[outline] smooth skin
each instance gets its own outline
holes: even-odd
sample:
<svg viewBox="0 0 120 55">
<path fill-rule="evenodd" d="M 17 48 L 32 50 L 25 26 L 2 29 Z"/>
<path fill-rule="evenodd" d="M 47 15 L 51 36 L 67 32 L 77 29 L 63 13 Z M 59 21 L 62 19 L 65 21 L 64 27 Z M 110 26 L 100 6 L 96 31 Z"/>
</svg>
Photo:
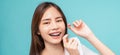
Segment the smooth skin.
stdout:
<svg viewBox="0 0 120 55">
<path fill-rule="evenodd" d="M 81 36 L 87 40 L 99 51 L 101 55 L 116 55 L 107 47 L 98 39 L 96 37 L 87 25 L 81 20 L 76 20 L 78 21 L 73 22 L 74 27 L 73 27 L 69 24 L 68 23 L 68 28 L 78 35 Z M 79 53 L 76 47 L 75 49 L 73 46 L 68 46 L 74 44 L 74 46 L 76 46 L 78 45 L 73 43 L 75 42 L 74 40 L 72 44 L 68 43 L 72 41 L 70 39 L 69 41 L 67 37 L 68 35 L 68 34 L 64 36 L 63 39 L 64 45 L 66 49 L 70 52 L 71 52 L 71 55 L 74 54 L 72 55 L 79 55 Z M 75 53 L 76 53 L 77 54 L 75 54 Z"/>
</svg>

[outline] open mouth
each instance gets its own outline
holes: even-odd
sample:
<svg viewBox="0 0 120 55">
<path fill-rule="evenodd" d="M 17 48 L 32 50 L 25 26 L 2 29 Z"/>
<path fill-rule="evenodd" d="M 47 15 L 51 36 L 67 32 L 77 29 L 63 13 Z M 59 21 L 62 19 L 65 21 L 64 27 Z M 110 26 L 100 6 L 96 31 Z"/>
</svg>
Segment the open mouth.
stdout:
<svg viewBox="0 0 120 55">
<path fill-rule="evenodd" d="M 53 37 L 57 37 L 60 36 L 61 32 L 56 32 L 54 33 L 50 33 L 49 35 Z"/>
</svg>

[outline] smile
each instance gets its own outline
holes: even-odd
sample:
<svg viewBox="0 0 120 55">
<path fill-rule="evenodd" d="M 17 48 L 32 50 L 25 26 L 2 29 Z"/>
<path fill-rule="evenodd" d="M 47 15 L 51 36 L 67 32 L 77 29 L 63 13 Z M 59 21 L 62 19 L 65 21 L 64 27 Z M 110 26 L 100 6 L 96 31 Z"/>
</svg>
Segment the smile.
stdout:
<svg viewBox="0 0 120 55">
<path fill-rule="evenodd" d="M 61 32 L 56 32 L 48 34 L 53 37 L 57 37 L 60 36 Z"/>
</svg>

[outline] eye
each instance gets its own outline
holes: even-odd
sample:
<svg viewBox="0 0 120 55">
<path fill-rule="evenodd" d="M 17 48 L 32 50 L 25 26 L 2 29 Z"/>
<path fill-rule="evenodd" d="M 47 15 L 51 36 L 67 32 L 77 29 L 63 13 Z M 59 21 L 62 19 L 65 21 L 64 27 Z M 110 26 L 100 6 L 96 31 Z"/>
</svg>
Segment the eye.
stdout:
<svg viewBox="0 0 120 55">
<path fill-rule="evenodd" d="M 43 22 L 43 24 L 50 24 L 50 22 Z"/>
<path fill-rule="evenodd" d="M 58 20 L 55 22 L 62 22 L 64 20 Z"/>
</svg>

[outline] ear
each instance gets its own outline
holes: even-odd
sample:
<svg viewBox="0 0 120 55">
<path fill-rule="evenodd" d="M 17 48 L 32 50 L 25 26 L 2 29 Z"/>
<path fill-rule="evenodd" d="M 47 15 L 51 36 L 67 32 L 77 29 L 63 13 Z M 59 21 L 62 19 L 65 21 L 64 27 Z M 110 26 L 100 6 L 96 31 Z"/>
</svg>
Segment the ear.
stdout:
<svg viewBox="0 0 120 55">
<path fill-rule="evenodd" d="M 40 32 L 38 30 L 37 34 L 40 35 Z"/>
</svg>

